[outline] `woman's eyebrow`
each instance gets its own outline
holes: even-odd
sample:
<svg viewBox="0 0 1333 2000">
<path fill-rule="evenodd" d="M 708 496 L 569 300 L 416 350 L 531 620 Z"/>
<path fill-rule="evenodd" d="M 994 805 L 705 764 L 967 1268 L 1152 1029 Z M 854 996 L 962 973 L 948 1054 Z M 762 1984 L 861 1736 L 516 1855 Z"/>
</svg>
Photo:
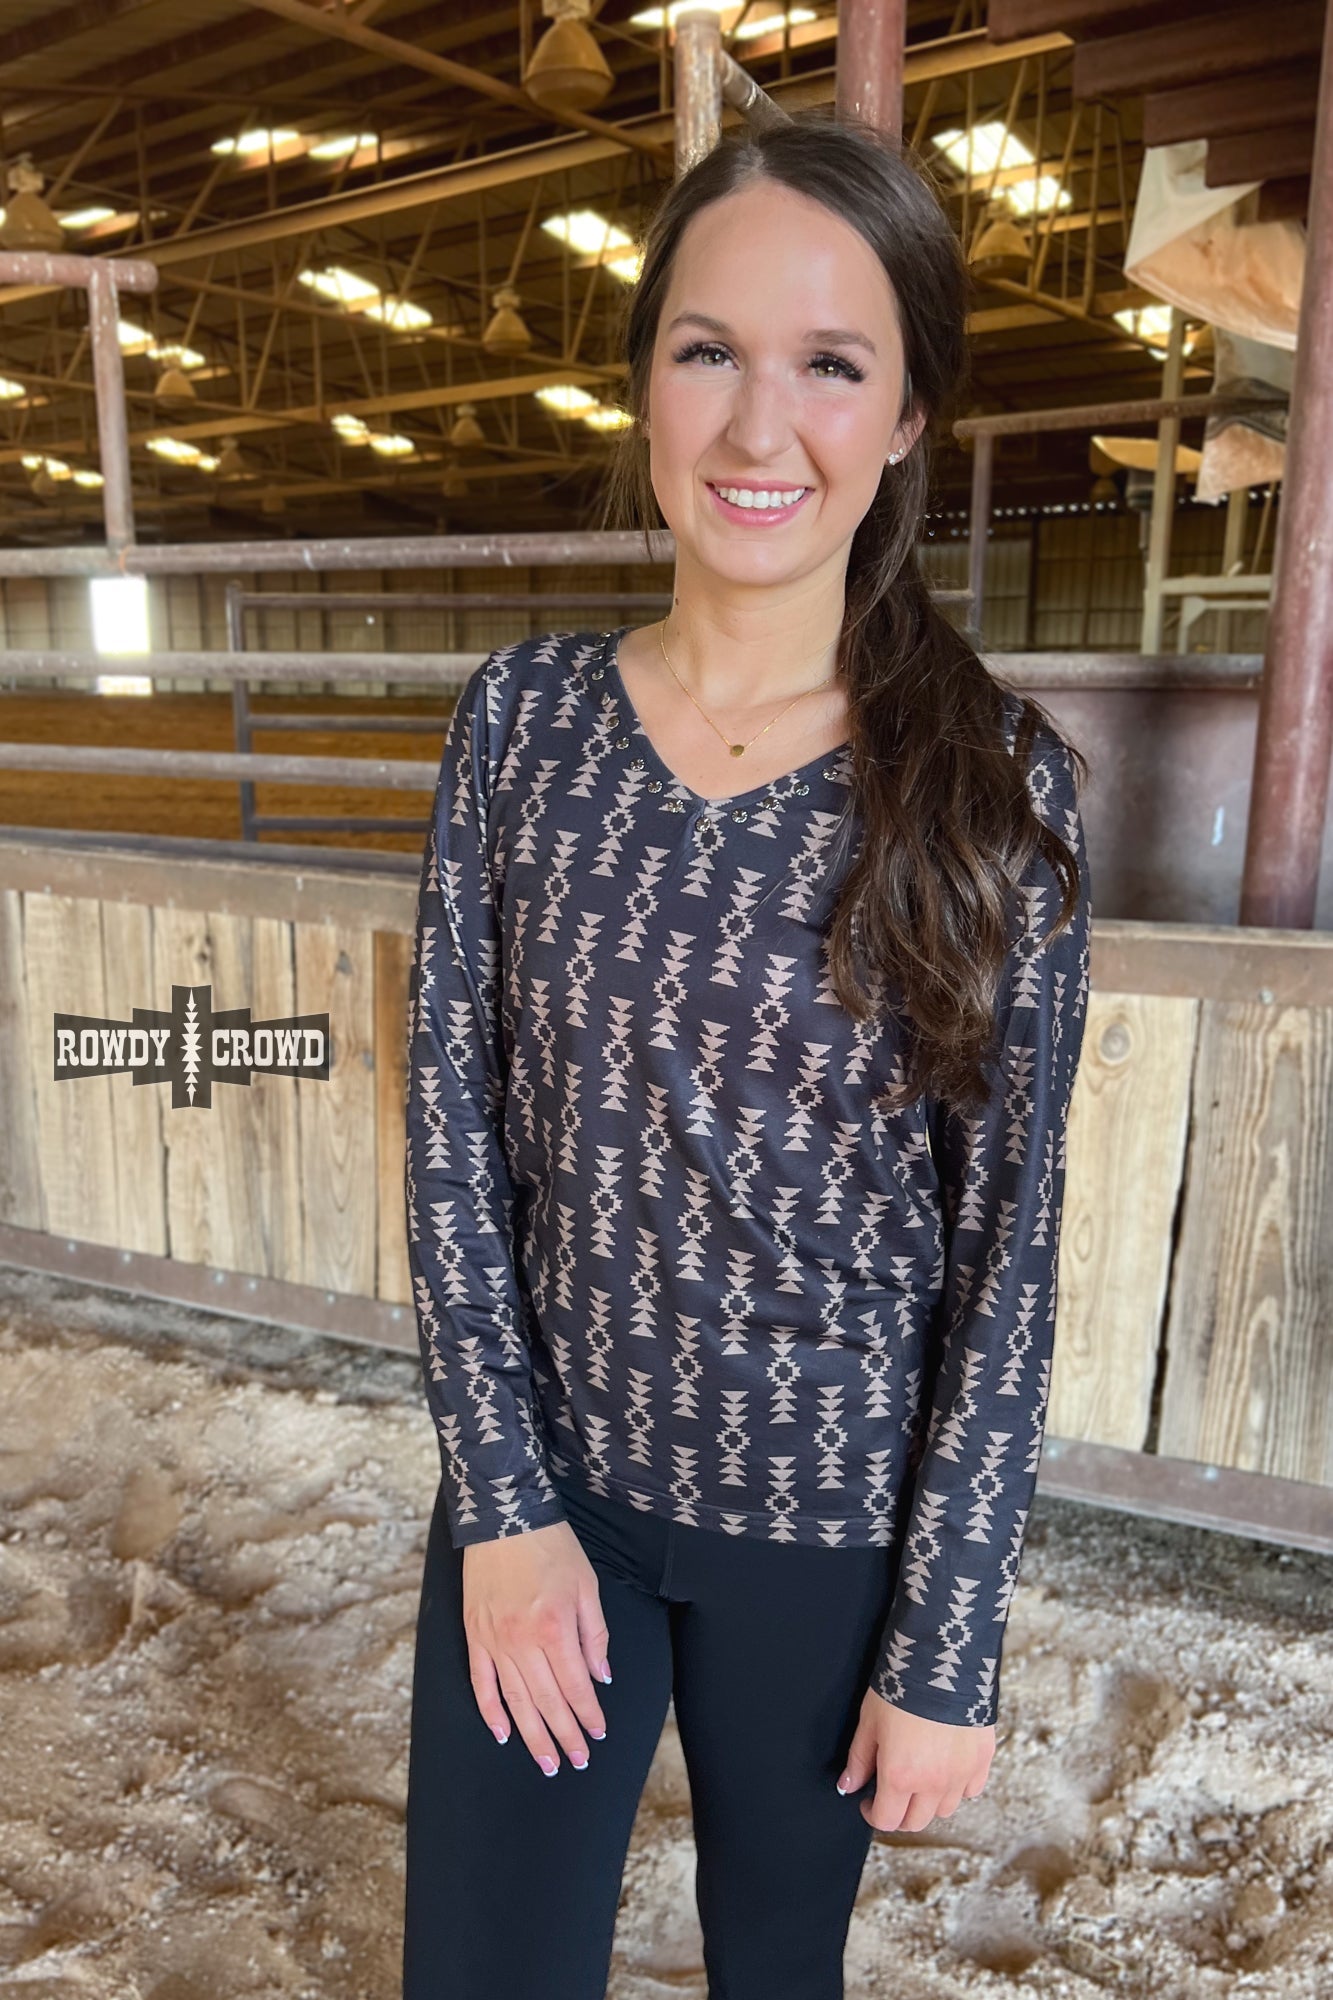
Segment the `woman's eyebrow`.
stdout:
<svg viewBox="0 0 1333 2000">
<path fill-rule="evenodd" d="M 830 327 L 809 329 L 804 337 L 809 340 L 864 347 L 873 357 L 877 351 L 872 339 L 857 330 Z M 667 332 L 686 322 L 698 324 L 720 335 L 728 335 L 731 330 L 724 321 L 700 312 L 688 311 L 675 315 L 668 324 Z"/>
</svg>

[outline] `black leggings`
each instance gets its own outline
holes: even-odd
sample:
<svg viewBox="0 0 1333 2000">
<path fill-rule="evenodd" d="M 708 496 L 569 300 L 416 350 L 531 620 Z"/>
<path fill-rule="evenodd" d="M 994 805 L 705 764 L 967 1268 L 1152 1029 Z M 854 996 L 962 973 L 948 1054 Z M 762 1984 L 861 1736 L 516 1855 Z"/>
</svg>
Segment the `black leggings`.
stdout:
<svg viewBox="0 0 1333 2000">
<path fill-rule="evenodd" d="M 567 1517 L 597 1572 L 613 1682 L 594 1686 L 608 1726 L 605 1741 L 588 1740 L 589 1767 L 576 1770 L 560 1748 L 557 1774 L 544 1775 L 515 1728 L 500 1746 L 475 1706 L 462 1613 L 462 1553 L 452 1548 L 439 1494 L 428 1535 L 413 1681 L 406 1828 L 406 1901 L 403 2000 L 605 2000 L 623 1869 L 640 1798 L 672 1697 L 690 1788 L 697 1859 L 696 1890 L 710 2000 L 843 2000 L 843 1948 L 872 1832 L 859 1808 L 874 1786 L 841 1797 L 836 1790 L 889 1612 L 901 1550 L 796 1546 L 677 1524 L 559 1481 Z"/>
</svg>

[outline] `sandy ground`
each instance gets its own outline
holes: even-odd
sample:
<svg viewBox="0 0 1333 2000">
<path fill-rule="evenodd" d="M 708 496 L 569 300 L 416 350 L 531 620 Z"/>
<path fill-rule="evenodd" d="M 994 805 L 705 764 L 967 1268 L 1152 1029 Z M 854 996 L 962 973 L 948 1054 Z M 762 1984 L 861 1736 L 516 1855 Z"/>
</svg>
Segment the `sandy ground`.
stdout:
<svg viewBox="0 0 1333 2000">
<path fill-rule="evenodd" d="M 396 2000 L 400 1949 L 403 1807 L 416 1595 L 439 1462 L 411 1358 L 0 1270 L 0 1990 L 32 2000 Z M 923 1833 L 875 1837 L 847 1953 L 847 2000 L 1264 1995 L 1266 2000 L 1323 2000 L 1333 1989 L 1333 1560 L 1039 1499 L 1008 1632 L 998 1753 L 985 1794 Z M 625 1879 L 610 2000 L 704 2000 L 686 1778 L 669 1722 L 639 1815 Z"/>
</svg>

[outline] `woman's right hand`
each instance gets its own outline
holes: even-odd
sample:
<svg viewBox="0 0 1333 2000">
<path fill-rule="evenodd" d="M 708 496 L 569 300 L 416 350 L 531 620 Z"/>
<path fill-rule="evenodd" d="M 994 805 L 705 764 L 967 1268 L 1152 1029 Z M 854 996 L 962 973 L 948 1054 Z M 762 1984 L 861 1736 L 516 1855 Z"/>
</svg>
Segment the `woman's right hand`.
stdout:
<svg viewBox="0 0 1333 2000">
<path fill-rule="evenodd" d="M 508 1741 L 509 1725 L 504 1705 L 533 1757 L 549 1776 L 558 1770 L 557 1742 L 577 1769 L 586 1767 L 589 1752 L 579 1725 L 595 1738 L 605 1737 L 606 1725 L 592 1680 L 609 1681 L 608 1634 L 602 1614 L 596 1573 L 572 1525 L 563 1522 L 465 1547 L 463 1568 L 464 1622 L 470 1657 L 470 1679 L 481 1715 L 501 1743 Z"/>
</svg>

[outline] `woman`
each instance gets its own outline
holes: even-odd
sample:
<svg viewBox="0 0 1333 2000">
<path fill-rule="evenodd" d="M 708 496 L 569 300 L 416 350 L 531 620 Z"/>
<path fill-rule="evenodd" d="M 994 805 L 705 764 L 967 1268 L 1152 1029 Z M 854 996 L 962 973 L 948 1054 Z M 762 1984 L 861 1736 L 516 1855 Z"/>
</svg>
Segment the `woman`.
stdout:
<svg viewBox="0 0 1333 2000">
<path fill-rule="evenodd" d="M 807 114 L 776 130 L 725 142 L 670 188 L 652 224 L 624 330 L 630 416 L 611 512 L 674 530 L 677 563 L 669 616 L 643 628 L 553 634 L 500 647 L 468 680 L 449 725 L 424 865 L 412 986 L 407 1187 L 411 1263 L 426 1382 L 443 1460 L 418 1622 L 407 1818 L 406 2000 L 601 2000 L 630 1830 L 671 1697 L 689 1776 L 710 2000 L 832 2000 L 871 1830 L 919 1830 L 982 1790 L 994 1752 L 1001 1642 L 1035 1480 L 1049 1379 L 1067 1111 L 1086 1013 L 1089 892 L 1072 750 L 1037 706 L 999 684 L 930 602 L 915 555 L 928 488 L 924 427 L 955 390 L 964 360 L 967 272 L 939 200 L 918 167 L 870 128 Z"/>
</svg>

